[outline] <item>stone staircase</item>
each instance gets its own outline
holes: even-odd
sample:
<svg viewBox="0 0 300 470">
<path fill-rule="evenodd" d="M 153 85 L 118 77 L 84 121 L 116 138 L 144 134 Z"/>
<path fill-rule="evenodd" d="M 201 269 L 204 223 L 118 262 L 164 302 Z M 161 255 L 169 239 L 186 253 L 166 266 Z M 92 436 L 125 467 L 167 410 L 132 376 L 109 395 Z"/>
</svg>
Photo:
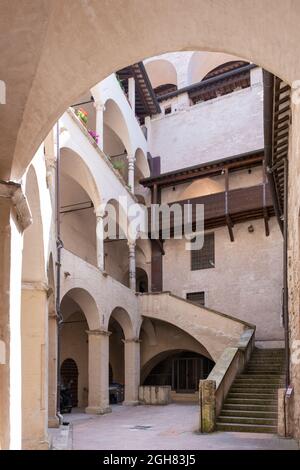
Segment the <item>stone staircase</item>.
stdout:
<svg viewBox="0 0 300 470">
<path fill-rule="evenodd" d="M 278 388 L 284 386 L 284 349 L 255 349 L 243 373 L 238 376 L 230 389 L 225 401 L 221 412 L 217 419 L 216 429 L 219 431 L 235 431 L 269 433 L 277 433 L 277 396 Z"/>
</svg>

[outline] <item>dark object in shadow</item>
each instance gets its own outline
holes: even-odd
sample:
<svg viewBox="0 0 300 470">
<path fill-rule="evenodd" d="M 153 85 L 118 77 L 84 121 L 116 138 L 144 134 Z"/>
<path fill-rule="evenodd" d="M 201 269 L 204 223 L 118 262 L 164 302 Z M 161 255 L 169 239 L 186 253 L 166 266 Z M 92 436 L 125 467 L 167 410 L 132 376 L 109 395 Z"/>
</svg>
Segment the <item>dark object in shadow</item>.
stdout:
<svg viewBox="0 0 300 470">
<path fill-rule="evenodd" d="M 109 386 L 109 398 L 110 404 L 115 404 L 123 402 L 124 398 L 124 387 L 122 384 L 114 382 L 111 382 Z"/>
<path fill-rule="evenodd" d="M 72 409 L 72 399 L 71 388 L 71 384 L 67 384 L 69 385 L 62 385 L 60 391 L 60 412 L 63 413 L 71 413 Z"/>
</svg>

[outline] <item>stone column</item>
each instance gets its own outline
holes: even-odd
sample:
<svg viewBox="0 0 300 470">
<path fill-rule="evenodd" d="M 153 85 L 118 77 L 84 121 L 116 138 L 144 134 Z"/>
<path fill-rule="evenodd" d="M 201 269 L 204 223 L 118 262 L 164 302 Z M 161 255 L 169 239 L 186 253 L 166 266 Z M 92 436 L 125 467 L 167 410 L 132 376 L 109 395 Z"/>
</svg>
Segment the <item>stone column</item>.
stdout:
<svg viewBox="0 0 300 470">
<path fill-rule="evenodd" d="M 131 191 L 134 195 L 134 186 L 135 168 L 135 157 L 131 155 L 129 155 L 127 156 L 128 160 L 128 185 L 130 186 L 131 190 Z"/>
<path fill-rule="evenodd" d="M 140 340 L 136 338 L 131 339 L 123 340 L 124 344 L 125 368 L 125 398 L 123 404 L 126 405 L 136 405 L 139 403 L 138 398 L 138 394 L 140 382 Z"/>
<path fill-rule="evenodd" d="M 103 151 L 104 145 L 104 135 L 103 137 L 104 131 L 104 115 L 105 105 L 100 101 L 96 101 L 94 104 L 96 111 L 96 132 L 98 135 L 98 144 L 99 148 Z"/>
<path fill-rule="evenodd" d="M 55 311 L 50 311 L 48 315 L 48 428 L 54 428 L 59 427 L 59 419 L 57 415 L 57 316 Z"/>
<path fill-rule="evenodd" d="M 132 109 L 135 114 L 135 80 L 132 76 L 128 81 L 128 99 L 130 103 Z"/>
<path fill-rule="evenodd" d="M 101 210 L 97 210 L 95 211 L 96 219 L 96 242 L 97 262 L 97 266 L 102 272 L 105 270 L 104 259 L 105 261 L 104 254 L 104 219 L 105 215 L 103 211 Z"/>
<path fill-rule="evenodd" d="M 48 352 L 47 348 L 48 340 L 48 309 L 47 286 L 41 283 L 29 282 L 22 283 L 22 297 L 21 301 L 22 313 L 21 324 L 22 350 L 22 449 L 31 450 L 48 449 L 49 445 L 47 432 L 48 424 L 48 384 L 47 380 L 48 358 Z"/>
<path fill-rule="evenodd" d="M 0 345 L 1 349 L 0 378 L 0 449 L 21 449 L 21 423 L 22 419 L 21 396 L 21 332 L 20 328 L 21 320 L 21 283 L 22 261 L 22 232 L 31 222 L 31 214 L 26 200 L 19 185 L 11 182 L 0 182 Z"/>
<path fill-rule="evenodd" d="M 88 384 L 89 382 L 88 391 L 88 406 L 85 411 L 90 414 L 104 414 L 112 411 L 109 405 L 109 338 L 110 332 L 101 330 L 92 330 L 87 331 L 88 335 Z"/>
<path fill-rule="evenodd" d="M 128 241 L 129 253 L 129 286 L 135 293 L 136 289 L 136 257 L 135 248 L 136 244 L 135 241 Z"/>
</svg>

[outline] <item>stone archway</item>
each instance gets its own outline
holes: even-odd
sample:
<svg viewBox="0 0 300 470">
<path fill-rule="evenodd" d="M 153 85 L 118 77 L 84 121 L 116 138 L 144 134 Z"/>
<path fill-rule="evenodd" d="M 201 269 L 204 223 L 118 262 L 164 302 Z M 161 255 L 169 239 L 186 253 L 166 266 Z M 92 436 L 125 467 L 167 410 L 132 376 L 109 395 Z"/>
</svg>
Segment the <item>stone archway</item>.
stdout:
<svg viewBox="0 0 300 470">
<path fill-rule="evenodd" d="M 138 338 L 136 337 L 131 318 L 126 310 L 120 307 L 116 307 L 110 315 L 108 327 L 111 333 L 110 340 L 110 361 L 112 365 L 113 373 L 113 377 L 124 386 L 124 403 L 130 405 L 138 404 L 138 389 L 140 381 L 140 343 Z"/>
<path fill-rule="evenodd" d="M 75 2 L 60 2 L 56 0 L 50 3 L 44 2 L 22 4 L 22 13 L 16 19 L 14 4 L 8 3 L 3 12 L 6 21 L 2 30 L 7 52 L 1 60 L 2 77 L 8 89 L 15 90 L 7 99 L 11 104 L 9 127 L 5 119 L 0 135 L 5 136 L 1 150 L 3 157 L 0 173 L 0 177 L 18 179 L 23 173 L 39 144 L 45 137 L 53 124 L 66 108 L 88 89 L 114 71 L 134 62 L 169 51 L 192 50 L 205 50 L 223 52 L 241 57 L 257 64 L 276 74 L 289 83 L 300 77 L 300 65 L 294 59 L 294 46 L 299 40 L 298 20 L 300 15 L 300 5 L 290 0 L 284 2 L 268 0 L 264 2 L 256 0 L 250 3 L 230 1 L 226 6 L 200 0 L 186 2 L 167 0 L 162 3 L 158 0 L 144 2 L 142 16 L 139 3 L 133 2 L 121 9 L 119 2 L 105 6 L 96 2 L 90 4 Z M 24 44 L 31 60 L 18 60 L 25 55 Z M 282 24 L 289 24 L 288 28 L 283 35 Z M 20 33 L 16 38 L 12 24 Z M 56 73 L 63 68 L 69 73 Z M 118 21 L 127 28 L 118 28 Z M 281 39 L 278 43 L 278 31 L 281 31 Z M 23 77 L 22 84 L 18 79 L 19 75 Z M 163 21 L 168 16 L 168 22 Z M 77 71 L 84 70 L 84 74 Z"/>
</svg>

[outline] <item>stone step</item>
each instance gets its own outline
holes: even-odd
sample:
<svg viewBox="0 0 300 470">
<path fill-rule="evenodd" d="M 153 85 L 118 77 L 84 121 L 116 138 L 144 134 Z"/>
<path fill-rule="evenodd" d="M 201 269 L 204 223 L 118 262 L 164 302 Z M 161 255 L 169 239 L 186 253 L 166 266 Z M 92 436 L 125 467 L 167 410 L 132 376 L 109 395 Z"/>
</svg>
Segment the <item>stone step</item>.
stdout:
<svg viewBox="0 0 300 470">
<path fill-rule="evenodd" d="M 256 425 L 242 424 L 226 423 L 222 423 L 218 421 L 217 420 L 216 426 L 216 430 L 219 431 L 243 432 L 262 433 L 267 433 L 276 434 L 277 430 L 277 426 L 263 425 Z"/>
<path fill-rule="evenodd" d="M 259 379 L 270 380 L 274 379 L 279 380 L 281 379 L 283 382 L 285 378 L 285 375 L 283 374 L 273 374 L 269 375 L 263 374 L 248 374 L 244 373 L 240 375 L 239 374 L 238 378 L 244 378 L 252 380 Z"/>
<path fill-rule="evenodd" d="M 255 399 L 258 398 L 265 399 L 269 399 L 276 400 L 277 398 L 277 393 L 272 392 L 272 393 L 249 392 L 237 392 L 235 391 L 231 392 L 231 389 L 228 395 L 228 398 L 237 398 L 246 399 L 251 398 Z"/>
<path fill-rule="evenodd" d="M 247 367 L 247 369 L 245 371 L 246 373 L 251 374 L 259 374 L 257 373 L 263 374 L 267 374 L 272 375 L 272 372 L 276 373 L 280 372 L 278 370 L 278 368 L 274 368 L 260 367 L 262 368 L 254 367 Z M 281 370 L 280 371 L 281 373 Z"/>
<path fill-rule="evenodd" d="M 265 412 L 276 412 L 277 414 L 277 404 L 273 405 L 263 404 L 251 404 L 247 402 L 248 403 L 225 403 L 223 406 L 223 410 L 234 410 L 239 411 L 237 410 L 244 411 L 256 411 L 254 410 Z"/>
<path fill-rule="evenodd" d="M 278 388 L 284 387 L 284 381 L 280 380 L 267 380 L 263 378 L 259 379 L 240 379 L 240 378 L 233 382 L 239 386 L 248 386 L 256 385 L 260 387 L 272 387 L 274 386 Z"/>
<path fill-rule="evenodd" d="M 272 382 L 266 383 L 256 381 L 250 382 L 252 381 L 243 382 L 245 381 L 240 381 L 236 380 L 232 388 L 247 389 L 272 389 L 272 390 L 276 389 L 276 391 L 279 387 L 279 383 L 270 383 Z"/>
<path fill-rule="evenodd" d="M 242 404 L 251 405 L 259 405 L 276 406 L 277 408 L 277 401 L 272 398 L 263 399 L 261 398 L 252 398 L 246 397 L 248 398 L 233 397 L 229 397 L 229 395 L 226 399 L 225 404 L 235 404 L 244 405 Z"/>
<path fill-rule="evenodd" d="M 236 393 L 273 393 L 277 392 L 278 388 L 276 387 L 268 387 L 270 388 L 261 387 L 257 384 L 254 385 L 256 386 L 248 387 L 238 387 L 240 386 L 235 384 L 231 387 L 230 391 Z"/>
<path fill-rule="evenodd" d="M 277 425 L 277 417 L 273 418 L 266 418 L 250 417 L 232 416 L 224 415 L 226 416 L 221 415 L 219 416 L 218 417 L 218 422 L 223 423 L 245 424 L 258 425 L 268 425 L 276 427 Z"/>
<path fill-rule="evenodd" d="M 268 369 L 269 368 L 274 369 L 278 368 L 280 370 L 284 369 L 284 365 L 281 363 L 279 364 L 271 363 L 272 362 L 268 363 L 264 362 L 258 363 L 252 362 L 254 363 L 249 362 L 247 365 L 247 367 L 255 367 L 259 368 L 263 367 Z"/>
<path fill-rule="evenodd" d="M 276 411 L 263 411 L 255 409 L 254 410 L 250 410 L 232 409 L 233 408 L 228 409 L 224 407 L 221 413 L 220 412 L 220 416 L 240 417 L 259 418 L 266 418 L 273 419 L 277 420 L 278 415 Z"/>
</svg>

